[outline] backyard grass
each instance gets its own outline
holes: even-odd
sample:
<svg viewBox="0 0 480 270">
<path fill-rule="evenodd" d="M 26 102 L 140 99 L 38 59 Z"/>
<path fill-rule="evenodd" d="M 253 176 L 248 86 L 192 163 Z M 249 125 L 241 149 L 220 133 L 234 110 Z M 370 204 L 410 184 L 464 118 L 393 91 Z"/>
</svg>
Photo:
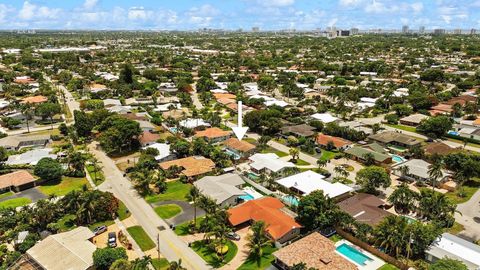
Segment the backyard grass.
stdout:
<svg viewBox="0 0 480 270">
<path fill-rule="evenodd" d="M 158 216 L 159 216 L 163 219 L 168 219 L 173 217 L 179 214 L 182 210 L 178 205 L 172 204 L 166 204 L 154 208 L 154 210 Z"/>
<path fill-rule="evenodd" d="M 338 234 L 334 234 L 330 237 L 329 238 L 330 240 L 334 242 L 337 242 L 343 239 L 343 237 Z"/>
<path fill-rule="evenodd" d="M 330 151 L 322 149 L 321 154 L 321 155 L 320 159 L 325 160 L 330 160 L 334 158 L 336 154 L 335 152 Z"/>
<path fill-rule="evenodd" d="M 402 125 L 396 124 L 398 125 L 390 124 L 385 124 L 388 126 L 398 129 L 410 132 L 416 132 L 416 128 L 414 127 Z"/>
<path fill-rule="evenodd" d="M 99 170 L 96 172 L 93 171 L 94 166 L 90 164 L 91 165 L 87 165 L 86 168 L 90 177 L 95 184 L 95 185 L 99 185 L 104 182 L 105 178 L 101 170 Z"/>
<path fill-rule="evenodd" d="M 10 191 L 0 194 L 0 199 L 2 199 L 13 195 L 15 194 L 11 191 Z"/>
<path fill-rule="evenodd" d="M 14 208 L 30 204 L 32 202 L 30 199 L 26 198 L 15 198 L 0 202 L 0 208 Z"/>
<path fill-rule="evenodd" d="M 169 181 L 171 182 L 167 182 L 167 188 L 166 192 L 162 194 L 150 195 L 145 198 L 148 203 L 151 203 L 161 201 L 175 200 L 180 201 L 187 201 L 186 197 L 189 192 L 191 186 L 189 184 L 185 184 L 179 181 Z"/>
<path fill-rule="evenodd" d="M 169 268 L 169 261 L 164 258 L 159 259 L 157 258 L 153 258 L 151 262 L 155 270 L 165 270 Z"/>
<path fill-rule="evenodd" d="M 131 216 L 131 214 L 127 207 L 125 205 L 122 201 L 119 201 L 119 207 L 117 211 L 117 215 L 120 220 L 123 220 Z"/>
<path fill-rule="evenodd" d="M 465 183 L 461 188 L 460 190 L 458 189 L 455 191 L 446 193 L 446 195 L 450 200 L 456 204 L 460 204 L 468 201 L 480 187 L 480 179 L 476 178 L 466 182 Z M 459 196 L 459 191 L 463 192 L 464 193 L 462 197 Z"/>
<path fill-rule="evenodd" d="M 108 226 L 112 225 L 113 223 L 114 225 L 114 220 L 107 220 L 105 221 L 101 221 L 93 223 L 89 225 L 88 226 L 90 230 L 93 230 L 98 227 L 103 225 Z"/>
<path fill-rule="evenodd" d="M 75 222 L 75 217 L 77 217 L 73 214 L 69 214 L 64 216 L 56 222 L 58 226 L 60 232 L 68 231 L 76 227 Z"/>
<path fill-rule="evenodd" d="M 300 166 L 304 166 L 311 165 L 311 164 L 301 159 L 297 159 L 295 165 Z"/>
<path fill-rule="evenodd" d="M 254 144 L 257 142 L 255 139 L 251 138 L 243 138 L 243 141 L 245 141 L 249 143 Z"/>
<path fill-rule="evenodd" d="M 192 243 L 191 248 L 210 265 L 215 268 L 219 268 L 232 260 L 235 256 L 238 250 L 237 246 L 231 241 L 227 239 L 226 245 L 228 248 L 226 255 L 225 253 L 222 261 L 214 251 L 210 248 L 205 240 L 200 240 L 202 241 L 197 241 Z"/>
<path fill-rule="evenodd" d="M 142 251 L 146 251 L 154 248 L 155 247 L 155 243 L 150 238 L 141 226 L 131 226 L 133 227 L 128 227 L 127 230 L 132 237 L 136 242 L 138 244 Z"/>
<path fill-rule="evenodd" d="M 271 262 L 275 261 L 274 260 L 274 256 L 271 254 L 277 250 L 275 247 L 270 246 L 263 249 L 264 252 L 262 257 L 259 262 L 258 262 L 249 256 L 246 260 L 237 270 L 250 270 L 265 269 L 270 266 Z"/>
<path fill-rule="evenodd" d="M 389 264 L 386 264 L 381 267 L 376 270 L 398 270 L 398 268 L 393 265 Z"/>
<path fill-rule="evenodd" d="M 40 191 L 46 195 L 64 196 L 65 195 L 74 190 L 82 190 L 82 189 L 85 184 L 88 188 L 89 186 L 88 182 L 86 178 L 80 178 L 68 177 L 64 176 L 59 184 L 58 182 L 55 183 L 46 183 L 39 187 Z"/>
<path fill-rule="evenodd" d="M 270 147 L 267 148 L 261 151 L 261 153 L 275 153 L 277 156 L 282 157 L 288 156 L 289 154 L 282 151 L 280 151 Z"/>
<path fill-rule="evenodd" d="M 191 221 L 190 221 L 183 223 L 175 226 L 174 233 L 179 236 L 184 236 L 190 234 L 189 229 L 189 225 Z M 197 227 L 198 229 L 199 225 L 204 218 L 205 217 L 198 217 L 196 220 Z"/>
<path fill-rule="evenodd" d="M 453 226 L 450 228 L 446 229 L 446 233 L 447 232 L 451 234 L 456 235 L 465 229 L 463 225 L 459 223 L 455 222 Z"/>
</svg>

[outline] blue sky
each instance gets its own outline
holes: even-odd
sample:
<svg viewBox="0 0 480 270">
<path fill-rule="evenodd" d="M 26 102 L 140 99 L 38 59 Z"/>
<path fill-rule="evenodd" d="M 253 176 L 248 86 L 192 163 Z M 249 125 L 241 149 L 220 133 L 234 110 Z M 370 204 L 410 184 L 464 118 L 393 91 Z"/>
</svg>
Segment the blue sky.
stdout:
<svg viewBox="0 0 480 270">
<path fill-rule="evenodd" d="M 480 0 L 429 0 L 425 1 L 413 0 L 215 0 L 138 0 L 134 1 L 120 0 L 0 0 L 0 29 L 144 29 L 167 30 L 193 30 L 201 28 L 247 29 L 256 26 L 266 30 L 283 29 L 291 29 L 308 30 L 330 26 L 341 28 L 357 27 L 363 29 L 379 28 L 386 29 L 400 29 L 403 24 L 408 25 L 413 29 L 423 26 L 430 28 L 465 29 L 480 28 Z"/>
</svg>

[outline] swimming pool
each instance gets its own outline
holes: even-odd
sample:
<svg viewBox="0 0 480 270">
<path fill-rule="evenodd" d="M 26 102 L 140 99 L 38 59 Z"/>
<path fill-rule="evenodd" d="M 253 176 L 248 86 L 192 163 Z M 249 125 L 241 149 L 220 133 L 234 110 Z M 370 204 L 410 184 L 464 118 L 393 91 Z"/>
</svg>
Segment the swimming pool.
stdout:
<svg viewBox="0 0 480 270">
<path fill-rule="evenodd" d="M 232 156 L 235 160 L 237 160 L 241 158 L 241 156 L 234 152 L 228 149 L 225 149 L 225 151 L 228 155 Z"/>
<path fill-rule="evenodd" d="M 417 220 L 411 217 L 407 216 L 402 216 L 403 218 L 407 220 L 408 224 L 411 224 L 416 222 Z"/>
<path fill-rule="evenodd" d="M 169 130 L 171 133 L 176 134 L 178 131 L 179 130 L 175 127 L 170 127 Z"/>
<path fill-rule="evenodd" d="M 280 199 L 286 203 L 292 206 L 298 206 L 299 202 L 299 201 L 296 197 L 292 196 L 284 196 Z"/>
<path fill-rule="evenodd" d="M 248 179 L 249 177 L 250 179 L 255 181 L 259 179 L 260 177 L 256 174 L 252 172 L 248 172 L 247 175 Z"/>
<path fill-rule="evenodd" d="M 405 161 L 406 160 L 402 157 L 397 155 L 392 155 L 392 160 L 396 163 L 400 163 Z"/>
<path fill-rule="evenodd" d="M 240 196 L 239 197 L 239 198 L 245 201 L 253 200 L 254 198 L 252 195 L 248 194 Z"/>
<path fill-rule="evenodd" d="M 336 248 L 336 251 L 358 264 L 358 265 L 365 266 L 367 261 L 372 261 L 372 259 L 364 254 L 360 251 L 350 245 L 343 243 Z"/>
</svg>

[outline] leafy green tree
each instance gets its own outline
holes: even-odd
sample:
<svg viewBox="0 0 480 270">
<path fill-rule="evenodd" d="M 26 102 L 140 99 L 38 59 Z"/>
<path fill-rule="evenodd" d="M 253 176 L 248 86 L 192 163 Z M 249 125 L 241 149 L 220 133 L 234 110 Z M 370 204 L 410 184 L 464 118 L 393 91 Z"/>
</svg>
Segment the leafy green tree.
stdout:
<svg viewBox="0 0 480 270">
<path fill-rule="evenodd" d="M 356 182 L 368 193 L 377 193 L 377 189 L 381 187 L 386 188 L 391 185 L 391 181 L 390 177 L 384 168 L 377 166 L 370 166 L 361 169 L 357 174 L 356 178 Z"/>
<path fill-rule="evenodd" d="M 5 148 L 0 146 L 0 169 L 3 169 L 4 163 L 7 158 L 8 157 L 7 152 Z"/>
<path fill-rule="evenodd" d="M 44 180 L 49 181 L 60 181 L 63 174 L 63 169 L 60 163 L 57 161 L 51 158 L 46 157 L 41 159 L 40 159 L 34 168 L 34 174 Z"/>
<path fill-rule="evenodd" d="M 112 263 L 110 267 L 109 266 L 109 270 L 132 270 L 132 266 L 130 262 L 126 259 L 121 258 L 123 259 L 118 259 Z"/>
<path fill-rule="evenodd" d="M 91 134 L 92 129 L 94 125 L 93 121 L 92 121 L 86 113 L 82 111 L 75 110 L 74 113 L 74 127 L 76 132 L 79 137 L 89 137 Z"/>
<path fill-rule="evenodd" d="M 417 131 L 426 135 L 433 138 L 440 138 L 444 136 L 448 131 L 452 129 L 453 121 L 450 117 L 443 115 L 440 115 L 432 117 L 423 120 L 417 128 Z"/>
<path fill-rule="evenodd" d="M 297 211 L 298 215 L 297 219 L 308 231 L 330 227 L 334 225 L 339 221 L 338 218 L 340 216 L 340 212 L 339 208 L 332 199 L 324 195 L 323 191 L 319 190 L 313 192 L 306 196 L 302 197 L 298 205 Z"/>
<path fill-rule="evenodd" d="M 41 104 L 37 106 L 35 111 L 37 115 L 41 116 L 44 119 L 49 118 L 53 130 L 53 117 L 57 114 L 61 113 L 61 108 L 60 104 L 56 103 L 47 102 Z"/>
<path fill-rule="evenodd" d="M 113 263 L 118 260 L 123 259 L 128 259 L 127 253 L 126 252 L 124 248 L 112 248 L 106 247 L 108 248 L 99 249 L 95 250 L 93 254 L 93 263 L 97 270 L 108 270 Z"/>
<path fill-rule="evenodd" d="M 411 245 L 411 237 L 409 229 L 409 225 L 408 220 L 403 217 L 399 216 L 387 216 L 377 227 L 374 232 L 373 237 L 375 240 L 375 244 L 380 247 L 384 248 L 385 252 L 392 255 L 396 257 L 403 255 L 409 258 L 412 252 Z"/>
<path fill-rule="evenodd" d="M 392 204 L 397 212 L 402 213 L 407 213 L 411 211 L 415 210 L 416 204 L 417 198 L 418 200 L 419 195 L 418 193 L 410 189 L 406 183 L 403 183 L 397 187 L 388 198 L 388 202 Z"/>
<path fill-rule="evenodd" d="M 104 120 L 101 124 L 99 130 L 102 132 L 99 139 L 101 145 L 107 154 L 117 154 L 132 150 L 139 147 L 139 143 L 138 139 L 142 131 L 140 127 L 138 122 L 128 119 L 122 117 L 117 115 L 113 115 Z"/>
<path fill-rule="evenodd" d="M 429 270 L 468 270 L 468 267 L 462 262 L 458 260 L 448 258 L 444 258 L 436 261 L 432 264 L 430 265 Z"/>
<path fill-rule="evenodd" d="M 127 84 L 131 84 L 134 82 L 133 77 L 135 70 L 133 66 L 129 63 L 125 64 L 124 64 L 120 72 L 119 81 L 124 83 Z"/>
</svg>

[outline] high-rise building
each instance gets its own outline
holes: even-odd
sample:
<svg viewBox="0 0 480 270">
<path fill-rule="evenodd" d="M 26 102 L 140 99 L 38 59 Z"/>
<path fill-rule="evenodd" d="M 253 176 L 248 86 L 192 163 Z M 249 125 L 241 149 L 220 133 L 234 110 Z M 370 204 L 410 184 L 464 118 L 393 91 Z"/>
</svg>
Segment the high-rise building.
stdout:
<svg viewBox="0 0 480 270">
<path fill-rule="evenodd" d="M 404 34 L 409 32 L 409 26 L 408 25 L 404 25 L 402 28 L 402 33 L 404 33 Z"/>
<path fill-rule="evenodd" d="M 260 28 L 258 27 L 252 27 L 252 32 L 256 32 L 255 33 L 260 31 Z"/>
<path fill-rule="evenodd" d="M 359 33 L 359 29 L 357 28 L 351 28 L 351 35 L 358 35 Z"/>
<path fill-rule="evenodd" d="M 425 32 L 425 26 L 420 26 L 419 28 L 419 32 L 420 34 L 424 34 Z"/>
<path fill-rule="evenodd" d="M 442 35 L 446 33 L 446 30 L 444 29 L 434 29 L 434 34 L 437 35 Z"/>
</svg>

